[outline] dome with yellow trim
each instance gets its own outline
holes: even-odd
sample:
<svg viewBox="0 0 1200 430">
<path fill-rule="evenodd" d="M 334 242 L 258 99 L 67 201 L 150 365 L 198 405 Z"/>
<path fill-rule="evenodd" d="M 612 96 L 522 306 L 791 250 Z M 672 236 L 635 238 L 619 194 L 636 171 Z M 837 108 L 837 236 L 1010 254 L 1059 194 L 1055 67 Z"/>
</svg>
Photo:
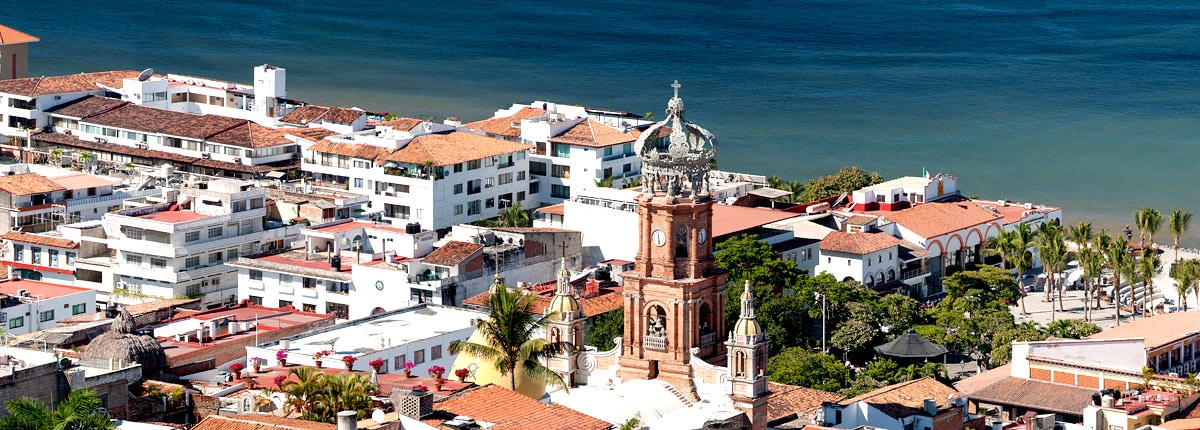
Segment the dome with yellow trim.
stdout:
<svg viewBox="0 0 1200 430">
<path fill-rule="evenodd" d="M 734 327 L 733 334 L 737 336 L 760 335 L 764 334 L 761 326 L 756 319 L 754 305 L 754 300 L 750 288 L 748 279 L 745 283 L 744 290 L 741 296 L 741 313 L 739 318 Z"/>
<path fill-rule="evenodd" d="M 581 307 L 577 300 L 572 295 L 555 295 L 546 309 L 547 315 L 553 315 L 562 313 L 571 314 L 580 311 Z"/>
<path fill-rule="evenodd" d="M 472 375 L 467 378 L 467 382 L 473 382 L 478 385 L 494 384 L 504 388 L 511 388 L 510 375 L 501 375 L 500 371 L 496 368 L 494 360 L 486 360 L 477 356 L 460 352 L 454 362 L 452 369 L 458 369 L 462 368 L 473 369 Z M 530 379 L 519 365 L 516 371 L 516 392 L 534 399 L 541 399 L 546 393 L 545 385 Z M 467 342 L 481 344 L 489 344 L 481 331 L 477 328 L 472 335 L 468 338 Z"/>
</svg>

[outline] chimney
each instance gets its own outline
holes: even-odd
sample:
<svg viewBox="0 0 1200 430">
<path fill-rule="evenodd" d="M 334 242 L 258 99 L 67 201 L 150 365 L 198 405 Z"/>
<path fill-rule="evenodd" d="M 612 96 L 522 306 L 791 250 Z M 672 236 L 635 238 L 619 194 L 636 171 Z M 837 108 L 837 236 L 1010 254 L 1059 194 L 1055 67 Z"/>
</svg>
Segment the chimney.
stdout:
<svg viewBox="0 0 1200 430">
<path fill-rule="evenodd" d="M 937 416 L 937 407 L 935 399 L 924 399 L 924 410 L 928 415 L 933 416 Z"/>
<path fill-rule="evenodd" d="M 354 411 L 342 411 L 337 413 L 336 424 L 337 422 L 337 430 L 357 430 L 357 413 Z"/>
<path fill-rule="evenodd" d="M 398 389 L 393 389 L 391 396 L 392 403 L 400 414 L 413 419 L 419 420 L 423 417 L 430 415 L 433 411 L 433 394 L 426 392 L 421 392 Z"/>
</svg>

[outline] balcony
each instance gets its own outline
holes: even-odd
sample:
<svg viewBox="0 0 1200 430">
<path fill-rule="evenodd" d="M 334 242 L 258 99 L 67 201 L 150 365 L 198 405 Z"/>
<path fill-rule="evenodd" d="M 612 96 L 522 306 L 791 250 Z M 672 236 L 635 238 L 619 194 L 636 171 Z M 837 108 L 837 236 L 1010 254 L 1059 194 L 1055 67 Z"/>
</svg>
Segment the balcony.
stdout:
<svg viewBox="0 0 1200 430">
<path fill-rule="evenodd" d="M 699 346 L 704 347 L 712 345 L 716 343 L 716 338 L 717 336 L 715 332 L 709 332 L 707 333 L 701 334 L 700 338 L 700 342 Z"/>
<path fill-rule="evenodd" d="M 667 338 L 664 336 L 660 336 L 646 335 L 643 340 L 644 347 L 649 350 L 662 351 L 666 351 L 667 347 Z"/>
</svg>

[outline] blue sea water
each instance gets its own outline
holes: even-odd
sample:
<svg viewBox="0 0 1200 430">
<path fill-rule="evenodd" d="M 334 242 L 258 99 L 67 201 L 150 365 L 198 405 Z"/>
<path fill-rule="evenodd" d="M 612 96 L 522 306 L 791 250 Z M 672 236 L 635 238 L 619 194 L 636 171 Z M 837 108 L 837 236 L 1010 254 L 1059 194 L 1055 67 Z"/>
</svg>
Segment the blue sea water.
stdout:
<svg viewBox="0 0 1200 430">
<path fill-rule="evenodd" d="M 890 177 L 943 171 L 957 176 L 965 194 L 1065 206 L 1069 221 L 1087 220 L 1112 229 L 1128 224 L 1132 210 L 1145 206 L 1200 211 L 1196 169 L 1200 114 L 1200 3 L 1168 0 L 1090 1 L 890 1 L 856 0 L 730 2 L 692 1 L 556 3 L 521 0 L 498 2 L 231 1 L 85 2 L 42 0 L 34 7 L 1 7 L 0 22 L 41 37 L 30 49 L 32 76 L 151 67 L 158 71 L 250 82 L 252 66 L 268 63 L 287 68 L 290 97 L 419 117 L 459 115 L 468 120 L 481 119 L 510 104 L 542 100 L 661 115 L 674 79 L 680 80 L 689 118 L 714 132 L 720 140 L 720 168 L 804 179 L 833 172 L 842 165 L 860 165 Z"/>
</svg>

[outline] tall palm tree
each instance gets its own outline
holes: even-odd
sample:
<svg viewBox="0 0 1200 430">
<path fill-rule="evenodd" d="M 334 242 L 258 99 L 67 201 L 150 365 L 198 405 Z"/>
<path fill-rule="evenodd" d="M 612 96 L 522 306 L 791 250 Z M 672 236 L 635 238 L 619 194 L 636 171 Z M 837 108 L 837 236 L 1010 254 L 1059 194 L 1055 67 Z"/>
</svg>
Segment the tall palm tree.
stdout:
<svg viewBox="0 0 1200 430">
<path fill-rule="evenodd" d="M 116 425 L 107 415 L 99 413 L 102 403 L 98 395 L 91 389 L 71 391 L 53 411 L 39 400 L 27 397 L 22 397 L 8 401 L 5 406 L 10 415 L 0 419 L 0 430 L 43 430 L 47 429 L 62 430 L 103 430 L 116 429 Z"/>
<path fill-rule="evenodd" d="M 1150 308 L 1153 292 L 1153 279 L 1158 274 L 1160 266 L 1160 260 L 1158 254 L 1150 249 L 1143 249 L 1137 263 L 1137 272 L 1139 276 L 1144 283 L 1143 306 L 1144 312 L 1153 312 Z"/>
<path fill-rule="evenodd" d="M 1126 271 L 1126 267 L 1131 265 L 1131 257 L 1128 251 L 1126 241 L 1122 238 L 1111 236 L 1106 233 L 1104 236 L 1108 237 L 1107 246 L 1100 248 L 1104 254 L 1106 266 L 1113 272 L 1114 278 L 1114 291 L 1113 298 L 1115 302 L 1115 316 L 1116 325 L 1120 326 L 1120 310 L 1121 306 L 1120 301 L 1120 292 L 1122 276 Z M 1132 278 L 1125 278 L 1130 280 L 1132 293 Z M 1106 240 L 1101 239 L 1097 242 L 1102 242 Z"/>
<path fill-rule="evenodd" d="M 1188 228 L 1191 220 L 1193 216 L 1192 212 L 1179 209 L 1173 209 L 1169 218 L 1168 227 L 1174 237 L 1174 260 L 1178 262 L 1179 239 Z"/>
<path fill-rule="evenodd" d="M 1147 207 L 1134 212 L 1135 222 L 1139 229 L 1139 248 L 1143 248 L 1148 245 L 1146 240 L 1148 235 L 1150 245 L 1153 244 L 1153 235 L 1160 229 L 1162 221 L 1162 214 L 1156 209 L 1151 207 Z"/>
<path fill-rule="evenodd" d="M 1079 254 L 1079 259 L 1081 267 L 1084 272 L 1084 283 L 1086 295 L 1084 299 L 1085 307 L 1085 319 L 1089 321 L 1093 318 L 1092 312 L 1091 299 L 1094 295 L 1098 297 L 1096 293 L 1098 279 L 1102 276 L 1103 266 L 1103 256 L 1097 248 L 1087 247 L 1081 250 Z M 1097 299 L 1097 301 L 1095 308 L 1099 309 L 1100 305 Z"/>
<path fill-rule="evenodd" d="M 1054 223 L 1045 223 L 1038 226 L 1036 244 L 1047 278 L 1047 299 L 1051 302 L 1052 314 L 1052 322 L 1056 317 L 1053 304 L 1054 299 L 1052 289 L 1058 287 L 1056 276 L 1065 264 L 1066 250 L 1061 226 Z M 1059 291 L 1059 306 L 1062 311 L 1061 291 Z"/>
<path fill-rule="evenodd" d="M 999 254 L 1006 268 L 1010 265 L 1017 266 L 1015 260 L 1021 258 L 1021 254 L 1027 254 L 1026 244 L 1022 242 L 1020 235 L 1016 229 L 1010 231 L 1002 230 L 995 236 L 987 240 L 987 244 L 988 248 L 983 251 L 988 254 Z M 1029 315 L 1025 307 L 1025 303 L 1024 299 L 1026 294 L 1023 288 L 1021 288 L 1021 311 L 1022 315 Z M 1021 276 L 1020 269 L 1016 275 L 1017 286 L 1020 287 Z M 1018 227 L 1024 226 L 1028 231 L 1028 226 L 1022 223 Z"/>
<path fill-rule="evenodd" d="M 500 223 L 502 227 L 527 227 L 531 225 L 532 218 L 529 211 L 524 208 L 520 201 L 507 208 L 499 212 Z"/>
<path fill-rule="evenodd" d="M 288 370 L 289 378 L 281 385 L 279 390 L 285 394 L 284 406 L 288 414 L 297 413 L 303 415 L 315 413 L 322 399 L 322 391 L 326 374 L 316 368 L 306 367 L 300 367 Z"/>
<path fill-rule="evenodd" d="M 1153 236 L 1160 230 L 1163 220 L 1161 212 L 1156 209 L 1150 208 L 1148 215 L 1147 213 L 1146 224 L 1148 233 L 1147 238 L 1147 246 L 1153 246 L 1154 242 Z"/>
<path fill-rule="evenodd" d="M 1090 251 L 1091 242 L 1094 234 L 1090 223 L 1080 222 L 1078 225 L 1068 227 L 1067 232 L 1067 237 L 1077 246 L 1076 260 L 1080 265 L 1081 270 L 1083 268 L 1085 258 L 1090 258 L 1091 255 L 1084 256 L 1085 252 Z M 1086 320 L 1088 313 L 1089 299 L 1090 290 L 1088 287 L 1087 279 L 1084 280 L 1085 294 L 1084 302 L 1085 308 L 1084 312 Z"/>
<path fill-rule="evenodd" d="M 805 183 L 793 180 L 794 181 L 788 181 L 783 184 L 783 190 L 789 192 L 789 195 L 784 198 L 790 203 L 799 203 L 800 198 L 805 189 Z"/>
<path fill-rule="evenodd" d="M 1192 290 L 1199 274 L 1194 270 L 1192 262 L 1196 260 L 1177 261 L 1172 264 L 1170 276 L 1176 281 L 1175 289 L 1178 294 L 1180 306 L 1183 311 L 1187 312 L 1186 295 L 1191 289 Z"/>
<path fill-rule="evenodd" d="M 450 343 L 449 350 L 452 354 L 464 353 L 477 356 L 484 360 L 492 360 L 500 374 L 509 376 L 511 390 L 516 391 L 516 373 L 519 368 L 535 382 L 566 388 L 566 384 L 559 375 L 541 364 L 541 359 L 565 351 L 572 350 L 576 347 L 568 342 L 550 342 L 538 335 L 544 330 L 547 321 L 545 317 L 531 313 L 532 306 L 537 299 L 536 295 L 496 287 L 488 297 L 489 319 L 478 323 L 477 329 L 482 333 L 485 343 L 477 343 L 457 340 Z"/>
</svg>

